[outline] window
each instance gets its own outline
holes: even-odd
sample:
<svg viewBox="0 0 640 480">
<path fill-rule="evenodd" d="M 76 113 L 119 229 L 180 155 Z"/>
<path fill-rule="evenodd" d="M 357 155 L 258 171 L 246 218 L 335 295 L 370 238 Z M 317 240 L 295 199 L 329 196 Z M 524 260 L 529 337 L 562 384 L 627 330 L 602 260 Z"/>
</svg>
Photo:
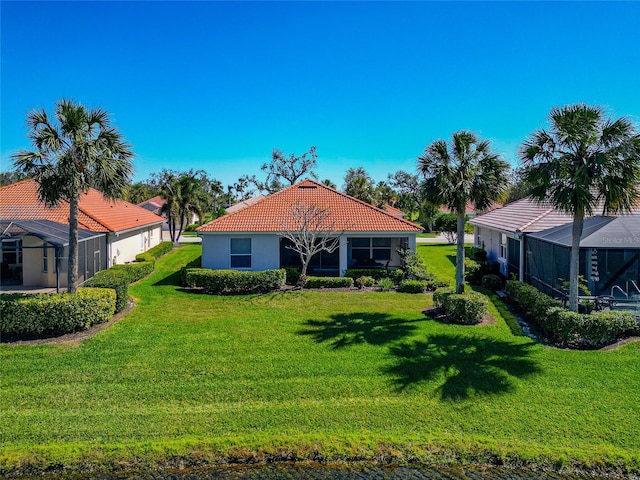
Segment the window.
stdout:
<svg viewBox="0 0 640 480">
<path fill-rule="evenodd" d="M 500 257 L 503 258 L 507 258 L 507 238 L 506 234 L 501 233 L 500 236 Z"/>
<path fill-rule="evenodd" d="M 251 268 L 251 250 L 252 246 L 251 242 L 251 238 L 232 238 L 230 245 L 230 268 Z"/>
<path fill-rule="evenodd" d="M 349 240 L 351 244 L 351 259 L 358 265 L 365 265 L 370 264 L 374 261 L 382 261 L 384 262 L 391 259 L 391 238 L 351 238 Z"/>
<path fill-rule="evenodd" d="M 49 261 L 48 254 L 48 248 L 45 244 L 43 247 L 42 264 L 42 272 L 47 274 L 48 270 L 48 259 Z"/>
</svg>

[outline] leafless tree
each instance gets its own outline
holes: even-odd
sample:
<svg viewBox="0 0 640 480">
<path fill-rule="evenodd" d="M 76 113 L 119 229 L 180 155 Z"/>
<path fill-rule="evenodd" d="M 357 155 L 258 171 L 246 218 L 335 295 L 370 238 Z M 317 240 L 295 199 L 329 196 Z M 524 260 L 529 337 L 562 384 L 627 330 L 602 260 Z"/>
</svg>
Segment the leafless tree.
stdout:
<svg viewBox="0 0 640 480">
<path fill-rule="evenodd" d="M 281 225 L 281 237 L 289 240 L 291 244 L 286 247 L 298 253 L 302 264 L 301 275 L 303 279 L 306 274 L 309 264 L 313 256 L 323 251 L 333 253 L 339 246 L 340 238 L 346 229 L 346 225 L 339 225 L 337 220 L 333 219 L 329 208 L 315 205 L 308 205 L 303 202 L 296 202 L 284 213 Z"/>
</svg>

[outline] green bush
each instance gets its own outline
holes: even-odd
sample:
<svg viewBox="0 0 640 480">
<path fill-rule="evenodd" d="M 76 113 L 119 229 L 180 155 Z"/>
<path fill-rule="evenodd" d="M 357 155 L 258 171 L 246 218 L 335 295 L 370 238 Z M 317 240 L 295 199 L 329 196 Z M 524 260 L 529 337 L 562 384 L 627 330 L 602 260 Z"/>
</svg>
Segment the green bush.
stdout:
<svg viewBox="0 0 640 480">
<path fill-rule="evenodd" d="M 500 275 L 492 274 L 487 274 L 482 277 L 481 286 L 489 290 L 494 290 L 492 291 L 500 290 L 504 288 L 505 281 Z"/>
<path fill-rule="evenodd" d="M 465 275 L 465 280 L 471 284 L 479 285 L 483 275 L 482 268 L 482 264 L 468 257 L 464 257 Z"/>
<path fill-rule="evenodd" d="M 233 295 L 257 293 L 265 293 L 270 291 L 277 290 L 284 286 L 286 277 L 285 269 L 257 271 L 217 270 L 192 268 L 186 271 L 186 285 L 192 288 L 201 288 L 205 293 L 219 295 Z"/>
<path fill-rule="evenodd" d="M 114 290 L 104 289 L 81 288 L 74 294 L 65 293 L 59 294 L 42 294 L 30 295 L 26 294 L 0 295 L 0 333 L 7 335 L 25 336 L 30 335 L 58 335 L 85 329 L 94 324 L 101 323 L 107 321 L 113 316 L 115 310 L 116 296 Z"/>
<path fill-rule="evenodd" d="M 476 247 L 469 247 L 465 249 L 465 254 L 470 258 L 475 261 L 479 262 L 483 262 L 487 261 L 487 253 L 484 249 Z"/>
<path fill-rule="evenodd" d="M 389 278 L 396 284 L 400 282 L 404 275 L 403 271 L 400 269 L 370 269 L 358 268 L 356 269 L 347 269 L 344 276 L 355 280 L 360 277 L 365 276 L 374 278 L 374 280 L 378 281 L 384 278 Z"/>
<path fill-rule="evenodd" d="M 475 292 L 471 292 L 463 294 L 451 294 L 446 296 L 443 303 L 445 312 L 448 320 L 452 323 L 470 325 L 477 324 L 481 322 L 487 312 L 488 300 L 486 296 Z"/>
<path fill-rule="evenodd" d="M 547 317 L 547 312 L 550 308 L 560 306 L 560 302 L 541 292 L 531 285 L 521 282 L 513 280 L 506 281 L 505 290 L 510 299 L 515 305 L 517 309 L 524 313 L 529 315 L 532 321 L 544 329 L 544 324 Z"/>
<path fill-rule="evenodd" d="M 116 269 L 112 268 L 105 270 L 99 272 L 86 282 L 84 283 L 84 287 L 103 288 L 111 289 L 115 290 L 116 296 L 116 313 L 121 311 L 127 306 L 128 298 L 129 272 L 125 270 Z"/>
<path fill-rule="evenodd" d="M 201 269 L 202 256 L 200 256 L 195 259 L 189 262 L 184 266 L 180 269 L 181 283 L 183 286 L 187 286 L 186 280 L 186 276 L 188 271 L 192 269 Z"/>
<path fill-rule="evenodd" d="M 455 293 L 454 289 L 448 288 L 439 288 L 434 291 L 433 296 L 433 301 L 436 308 L 444 310 L 444 309 L 448 296 Z"/>
<path fill-rule="evenodd" d="M 388 278 L 383 278 L 378 281 L 378 286 L 380 290 L 384 292 L 393 290 L 396 284 L 392 279 Z"/>
<path fill-rule="evenodd" d="M 129 284 L 141 279 L 147 276 L 153 272 L 155 263 L 152 261 L 146 261 L 144 262 L 140 262 L 125 264 L 118 264 L 111 267 L 110 270 L 116 270 L 125 272 L 127 276 Z"/>
<path fill-rule="evenodd" d="M 362 277 L 358 277 L 355 281 L 356 286 L 360 289 L 367 287 L 373 287 L 375 284 L 375 280 L 373 277 L 369 276 L 360 276 Z"/>
<path fill-rule="evenodd" d="M 286 267 L 284 269 L 286 273 L 286 284 L 291 285 L 297 285 L 299 280 L 300 280 L 301 272 L 299 268 L 295 267 Z"/>
<path fill-rule="evenodd" d="M 162 256 L 172 250 L 173 246 L 173 243 L 169 241 L 170 242 L 162 242 L 143 253 L 136 256 L 135 258 L 136 262 L 141 262 L 152 261 Z"/>
<path fill-rule="evenodd" d="M 403 278 L 406 280 L 432 280 L 433 276 L 428 273 L 426 264 L 425 264 L 423 259 L 413 251 L 407 248 L 402 248 L 397 250 L 402 260 L 402 264 Z"/>
<path fill-rule="evenodd" d="M 638 332 L 638 323 L 634 316 L 631 312 L 611 310 L 588 314 L 582 314 L 569 311 L 559 307 L 549 309 L 544 328 L 546 335 L 559 346 L 566 347 L 594 349 L 611 344 L 621 338 L 632 335 Z"/>
<path fill-rule="evenodd" d="M 430 283 L 424 280 L 411 280 L 402 280 L 398 286 L 397 291 L 403 293 L 423 293 L 429 290 Z"/>
<path fill-rule="evenodd" d="M 197 229 L 196 228 L 200 226 L 198 223 L 188 224 L 184 229 L 184 232 L 193 232 Z"/>
<path fill-rule="evenodd" d="M 348 277 L 319 277 L 309 276 L 306 281 L 305 288 L 350 288 L 354 286 L 354 282 L 352 278 Z"/>
</svg>

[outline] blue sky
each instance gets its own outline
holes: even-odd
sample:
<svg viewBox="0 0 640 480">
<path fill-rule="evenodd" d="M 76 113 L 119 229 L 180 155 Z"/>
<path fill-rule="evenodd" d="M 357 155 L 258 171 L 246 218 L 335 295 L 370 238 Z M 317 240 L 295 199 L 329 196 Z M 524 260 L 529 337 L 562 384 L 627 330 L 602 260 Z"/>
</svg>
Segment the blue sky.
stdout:
<svg viewBox="0 0 640 480">
<path fill-rule="evenodd" d="M 25 113 L 36 107 L 52 111 L 56 100 L 65 97 L 110 111 L 115 124 L 134 148 L 137 181 L 163 168 L 204 169 L 227 185 L 243 174 L 258 174 L 274 148 L 301 154 L 312 145 L 318 146 L 318 175 L 342 185 L 346 168 L 362 166 L 377 180 L 384 180 L 388 173 L 401 169 L 414 172 L 417 158 L 429 142 L 468 128 L 493 142 L 494 149 L 515 164 L 517 147 L 533 130 L 544 126 L 550 107 L 580 102 L 603 106 L 614 116 L 626 115 L 640 124 L 640 3 L 636 2 L 356 2 L 223 2 L 1 2 L 1 120 L 0 171 L 11 169 L 10 155 L 18 148 L 27 148 Z"/>
</svg>

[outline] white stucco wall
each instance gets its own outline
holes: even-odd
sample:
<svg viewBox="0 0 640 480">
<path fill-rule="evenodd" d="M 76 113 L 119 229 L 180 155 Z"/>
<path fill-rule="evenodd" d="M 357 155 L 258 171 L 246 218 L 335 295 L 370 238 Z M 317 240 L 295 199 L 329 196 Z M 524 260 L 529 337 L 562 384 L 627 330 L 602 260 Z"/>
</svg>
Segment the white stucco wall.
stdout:
<svg viewBox="0 0 640 480">
<path fill-rule="evenodd" d="M 55 248 L 49 245 L 48 252 L 48 273 L 43 272 L 43 248 L 29 248 L 32 247 L 41 247 L 43 242 L 40 238 L 33 236 L 25 236 L 22 240 L 23 249 L 22 252 L 23 286 L 29 286 L 56 287 L 55 265 L 54 261 L 55 253 Z"/>
<path fill-rule="evenodd" d="M 253 270 L 257 271 L 271 269 L 276 269 L 280 267 L 279 248 L 279 236 L 271 234 L 227 235 L 202 234 L 202 267 L 214 269 L 230 269 L 230 248 L 231 238 L 251 238 L 251 268 L 245 270 Z"/>
<path fill-rule="evenodd" d="M 144 252 L 161 242 L 161 225 L 156 225 L 151 227 L 144 227 L 120 234 L 109 234 L 109 261 L 108 266 L 135 261 L 136 255 Z"/>
</svg>

